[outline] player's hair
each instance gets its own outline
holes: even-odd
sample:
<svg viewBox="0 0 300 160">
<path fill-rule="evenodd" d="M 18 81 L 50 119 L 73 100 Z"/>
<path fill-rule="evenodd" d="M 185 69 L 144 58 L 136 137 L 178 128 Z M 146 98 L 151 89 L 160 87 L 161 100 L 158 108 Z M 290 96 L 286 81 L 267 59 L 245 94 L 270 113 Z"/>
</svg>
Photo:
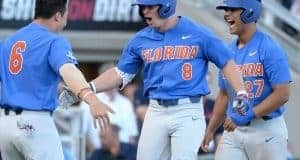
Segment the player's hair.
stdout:
<svg viewBox="0 0 300 160">
<path fill-rule="evenodd" d="M 51 17 L 58 12 L 62 12 L 60 13 L 64 14 L 66 10 L 66 7 L 68 0 L 36 0 L 35 7 L 34 19 L 40 18 L 44 18 L 47 19 Z"/>
</svg>

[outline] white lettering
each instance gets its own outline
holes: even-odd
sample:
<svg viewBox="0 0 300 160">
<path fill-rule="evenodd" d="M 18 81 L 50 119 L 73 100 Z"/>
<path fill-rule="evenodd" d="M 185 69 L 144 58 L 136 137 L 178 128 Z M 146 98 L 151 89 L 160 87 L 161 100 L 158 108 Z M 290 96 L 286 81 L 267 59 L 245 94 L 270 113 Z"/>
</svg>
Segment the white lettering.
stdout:
<svg viewBox="0 0 300 160">
<path fill-rule="evenodd" d="M 122 21 L 127 22 L 131 21 L 135 22 L 140 21 L 140 19 L 138 13 L 138 7 L 132 7 L 131 5 L 133 2 L 133 0 L 95 0 L 95 5 L 93 19 L 95 21 L 118 21 L 118 22 Z"/>
<path fill-rule="evenodd" d="M 33 15 L 34 9 L 35 0 L 4 0 L 2 1 L 1 18 L 4 20 L 28 20 L 32 19 Z"/>
<path fill-rule="evenodd" d="M 131 16 L 127 13 L 130 13 L 131 7 L 132 9 L 131 3 L 128 2 L 128 0 L 120 0 L 119 5 L 117 10 L 118 10 L 116 17 L 116 20 L 119 21 L 123 20 L 125 21 L 129 21 L 130 17 L 128 16 Z"/>
<path fill-rule="evenodd" d="M 94 14 L 93 19 L 96 21 L 104 21 L 106 16 L 105 13 L 107 13 L 108 7 L 107 8 L 109 0 L 96 0 L 95 3 Z"/>
<path fill-rule="evenodd" d="M 33 11 L 34 13 L 34 8 L 32 8 L 34 5 L 34 0 L 19 0 L 16 7 L 17 9 L 15 15 L 15 19 L 18 20 L 27 20 L 32 19 Z"/>
<path fill-rule="evenodd" d="M 1 18 L 5 20 L 10 20 L 14 18 L 15 7 L 14 6 L 17 0 L 3 0 L 2 3 Z"/>
</svg>

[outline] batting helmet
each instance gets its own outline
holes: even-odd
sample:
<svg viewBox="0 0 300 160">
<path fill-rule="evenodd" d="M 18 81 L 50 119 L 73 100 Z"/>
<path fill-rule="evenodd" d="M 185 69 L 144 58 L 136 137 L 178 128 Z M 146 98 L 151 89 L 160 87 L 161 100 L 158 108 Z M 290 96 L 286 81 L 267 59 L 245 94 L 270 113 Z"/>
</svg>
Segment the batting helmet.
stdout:
<svg viewBox="0 0 300 160">
<path fill-rule="evenodd" d="M 160 7 L 158 11 L 159 14 L 161 18 L 167 18 L 171 16 L 175 13 L 176 5 L 176 0 L 136 0 L 136 2 L 131 5 L 159 5 Z"/>
<path fill-rule="evenodd" d="M 223 3 L 215 8 L 218 9 L 222 9 L 235 8 L 239 8 L 243 10 L 243 11 L 241 14 L 241 19 L 244 23 L 248 23 L 255 22 L 259 19 L 260 16 L 262 11 L 262 7 L 261 0 L 223 0 Z"/>
</svg>

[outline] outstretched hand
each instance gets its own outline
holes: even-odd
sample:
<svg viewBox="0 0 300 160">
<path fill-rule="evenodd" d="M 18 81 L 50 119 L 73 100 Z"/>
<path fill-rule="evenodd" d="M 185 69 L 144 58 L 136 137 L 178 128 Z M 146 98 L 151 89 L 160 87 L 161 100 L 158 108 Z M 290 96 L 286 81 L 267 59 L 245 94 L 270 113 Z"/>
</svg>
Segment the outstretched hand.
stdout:
<svg viewBox="0 0 300 160">
<path fill-rule="evenodd" d="M 90 111 L 94 119 L 93 121 L 94 123 L 94 127 L 97 128 L 97 124 L 98 122 L 98 126 L 102 129 L 100 130 L 106 130 L 107 128 L 110 124 L 110 122 L 108 114 L 109 112 L 111 113 L 115 113 L 110 107 L 103 103 L 98 100 L 93 104 L 90 104 Z"/>
</svg>

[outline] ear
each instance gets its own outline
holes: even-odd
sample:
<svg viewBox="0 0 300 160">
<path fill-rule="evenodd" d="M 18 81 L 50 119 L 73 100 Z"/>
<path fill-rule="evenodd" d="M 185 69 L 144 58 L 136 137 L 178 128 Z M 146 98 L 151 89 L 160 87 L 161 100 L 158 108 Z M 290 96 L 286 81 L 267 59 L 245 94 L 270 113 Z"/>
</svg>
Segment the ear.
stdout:
<svg viewBox="0 0 300 160">
<path fill-rule="evenodd" d="M 54 16 L 54 20 L 56 21 L 60 21 L 60 20 L 62 16 L 61 12 L 56 12 Z"/>
</svg>

